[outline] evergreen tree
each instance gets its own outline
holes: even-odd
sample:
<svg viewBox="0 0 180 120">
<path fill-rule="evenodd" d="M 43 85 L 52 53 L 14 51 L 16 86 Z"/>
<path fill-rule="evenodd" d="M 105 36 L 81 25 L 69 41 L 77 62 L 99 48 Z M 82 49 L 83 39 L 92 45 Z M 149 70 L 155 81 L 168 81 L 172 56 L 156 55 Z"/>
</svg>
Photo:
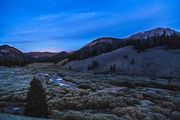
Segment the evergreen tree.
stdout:
<svg viewBox="0 0 180 120">
<path fill-rule="evenodd" d="M 98 61 L 93 60 L 92 63 L 93 64 L 88 65 L 88 70 L 91 70 L 97 68 L 99 65 Z"/>
<path fill-rule="evenodd" d="M 95 56 L 97 56 L 98 55 L 97 50 L 93 50 L 92 53 L 92 57 Z"/>
<path fill-rule="evenodd" d="M 110 72 L 116 72 L 116 64 L 114 64 L 110 66 Z"/>
<path fill-rule="evenodd" d="M 99 65 L 98 61 L 95 61 L 95 59 L 92 63 L 92 69 L 93 69 L 99 66 Z"/>
<path fill-rule="evenodd" d="M 24 110 L 25 115 L 35 117 L 47 117 L 48 115 L 48 107 L 46 101 L 46 94 L 44 89 L 43 88 L 41 81 L 35 78 L 34 77 L 30 84 L 30 87 L 29 87 L 26 100 L 25 111 Z"/>
</svg>

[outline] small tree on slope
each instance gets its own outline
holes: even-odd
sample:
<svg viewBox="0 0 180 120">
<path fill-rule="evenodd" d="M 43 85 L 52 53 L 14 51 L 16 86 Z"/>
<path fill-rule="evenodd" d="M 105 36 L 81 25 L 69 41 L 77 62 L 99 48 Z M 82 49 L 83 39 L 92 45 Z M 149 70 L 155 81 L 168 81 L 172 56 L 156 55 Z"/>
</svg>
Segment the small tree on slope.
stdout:
<svg viewBox="0 0 180 120">
<path fill-rule="evenodd" d="M 24 114 L 28 116 L 37 117 L 47 117 L 48 115 L 48 106 L 46 100 L 46 94 L 44 89 L 43 88 L 41 81 L 35 78 L 34 77 L 30 84 L 30 86 L 28 90 L 26 101 L 25 109 Z"/>
</svg>

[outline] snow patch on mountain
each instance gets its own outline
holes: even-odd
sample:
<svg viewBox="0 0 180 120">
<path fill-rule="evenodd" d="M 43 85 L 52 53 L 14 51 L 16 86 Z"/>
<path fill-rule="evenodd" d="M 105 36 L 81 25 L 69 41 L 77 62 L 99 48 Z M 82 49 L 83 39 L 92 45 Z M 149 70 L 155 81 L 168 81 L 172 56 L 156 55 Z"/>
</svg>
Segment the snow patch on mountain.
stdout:
<svg viewBox="0 0 180 120">
<path fill-rule="evenodd" d="M 174 34 L 180 35 L 180 33 L 175 31 L 176 30 L 174 30 L 167 28 L 159 28 L 161 27 L 157 28 L 147 31 L 143 32 L 140 32 L 129 37 L 129 39 L 147 39 L 151 37 L 160 36 L 162 36 L 164 33 L 166 36 L 170 36 Z"/>
<path fill-rule="evenodd" d="M 1 50 L 0 51 L 3 53 L 9 53 L 11 51 L 3 49 Z"/>
</svg>

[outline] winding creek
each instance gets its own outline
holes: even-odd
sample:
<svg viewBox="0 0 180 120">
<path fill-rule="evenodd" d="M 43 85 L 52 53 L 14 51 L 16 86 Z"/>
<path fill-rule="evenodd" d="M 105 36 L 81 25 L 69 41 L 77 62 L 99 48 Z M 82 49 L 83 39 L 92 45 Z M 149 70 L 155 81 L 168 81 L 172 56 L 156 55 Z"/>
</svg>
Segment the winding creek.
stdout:
<svg viewBox="0 0 180 120">
<path fill-rule="evenodd" d="M 60 76 L 57 74 L 52 75 L 49 79 L 49 80 L 51 83 L 59 85 L 61 87 L 63 87 L 71 89 L 76 89 L 76 88 L 75 84 L 72 83 L 65 80 Z M 48 75 L 47 73 L 46 75 Z"/>
</svg>

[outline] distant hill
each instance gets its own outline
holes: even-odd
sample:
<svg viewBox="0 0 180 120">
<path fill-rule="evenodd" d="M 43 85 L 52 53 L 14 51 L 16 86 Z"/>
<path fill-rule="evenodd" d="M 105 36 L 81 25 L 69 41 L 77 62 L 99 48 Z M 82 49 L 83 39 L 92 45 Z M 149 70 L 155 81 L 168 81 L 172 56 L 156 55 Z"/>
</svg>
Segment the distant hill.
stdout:
<svg viewBox="0 0 180 120">
<path fill-rule="evenodd" d="M 29 53 L 24 53 L 27 55 L 31 57 L 37 58 L 41 58 L 45 57 L 48 58 L 58 54 L 59 53 L 49 52 L 27 52 Z"/>
<path fill-rule="evenodd" d="M 36 62 L 48 62 L 57 63 L 62 60 L 68 57 L 69 55 L 70 54 L 64 51 L 63 51 L 59 53 L 47 52 L 33 52 L 25 53 L 26 55 L 32 57 L 36 58 Z"/>
<path fill-rule="evenodd" d="M 31 52 L 27 53 L 24 53 L 28 56 L 36 59 L 35 62 L 54 62 L 49 60 L 49 59 L 54 56 L 58 54 L 59 53 L 47 52 Z"/>
<path fill-rule="evenodd" d="M 37 62 L 48 62 L 57 63 L 62 60 L 68 58 L 69 54 L 70 53 L 64 52 L 65 51 L 59 53 L 43 52 L 36 52 L 24 53 L 17 49 L 11 46 L 7 45 L 3 45 L 1 46 L 0 47 L 0 66 L 23 66 L 30 63 Z"/>
<path fill-rule="evenodd" d="M 28 57 L 22 52 L 15 48 L 8 45 L 4 45 L 0 46 L 0 65 L 7 66 L 21 66 L 25 65 L 31 61 L 29 60 L 33 60 L 33 58 Z"/>
<path fill-rule="evenodd" d="M 57 63 L 64 59 L 68 58 L 69 57 L 69 53 L 68 53 L 64 51 L 61 52 L 53 56 L 48 58 L 46 61 L 49 62 Z"/>
<path fill-rule="evenodd" d="M 105 37 L 101 38 L 99 38 L 89 43 L 80 49 L 74 52 L 70 55 L 70 60 L 83 59 L 84 59 L 95 56 L 99 55 L 103 53 L 104 53 L 117 49 L 119 46 L 119 42 L 120 44 L 121 40 L 117 38 Z"/>
</svg>

